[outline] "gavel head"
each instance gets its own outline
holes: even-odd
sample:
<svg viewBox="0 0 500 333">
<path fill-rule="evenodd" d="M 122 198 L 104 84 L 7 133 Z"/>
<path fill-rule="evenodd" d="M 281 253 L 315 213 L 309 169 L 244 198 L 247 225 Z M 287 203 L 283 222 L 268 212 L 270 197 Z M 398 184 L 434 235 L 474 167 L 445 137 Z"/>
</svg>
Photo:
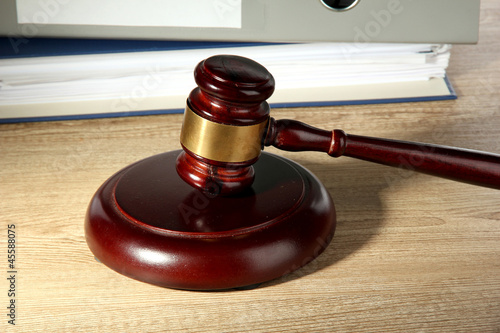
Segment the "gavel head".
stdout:
<svg viewBox="0 0 500 333">
<path fill-rule="evenodd" d="M 180 140 L 184 151 L 178 156 L 176 166 L 179 176 L 190 185 L 211 195 L 225 195 L 239 192 L 251 185 L 254 179 L 254 171 L 252 165 L 259 157 L 269 120 L 269 106 L 265 100 L 273 94 L 275 84 L 273 76 L 261 65 L 249 59 L 237 56 L 221 55 L 206 59 L 198 64 L 194 73 L 197 86 L 188 96 Z"/>
</svg>

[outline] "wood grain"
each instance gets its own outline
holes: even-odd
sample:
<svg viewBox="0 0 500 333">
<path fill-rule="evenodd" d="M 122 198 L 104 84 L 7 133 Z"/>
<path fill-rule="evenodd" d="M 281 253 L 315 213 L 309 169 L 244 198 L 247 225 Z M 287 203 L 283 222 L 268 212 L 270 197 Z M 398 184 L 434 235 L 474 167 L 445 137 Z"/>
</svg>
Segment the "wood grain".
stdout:
<svg viewBox="0 0 500 333">
<path fill-rule="evenodd" d="M 253 290 L 228 292 L 188 292 L 160 288 L 131 280 L 112 271 L 95 261 L 85 242 L 83 224 L 86 207 L 95 190 L 113 173 L 133 162 L 151 155 L 179 148 L 181 115 L 0 125 L 0 231 L 0 250 L 4 261 L 0 266 L 7 276 L 7 225 L 16 224 L 18 279 L 16 289 L 17 320 L 15 328 L 7 324 L 8 282 L 4 277 L 0 286 L 0 331 L 35 332 L 433 332 L 500 332 L 500 192 L 346 158 L 333 159 L 318 152 L 290 153 L 270 148 L 265 150 L 296 160 L 316 174 L 329 190 L 336 204 L 338 219 L 337 232 L 332 243 L 321 256 L 303 269 Z M 453 48 L 449 76 L 460 97 L 456 101 L 273 110 L 272 117 L 296 119 L 324 129 L 340 128 L 356 134 L 462 147 L 500 153 L 500 5 L 496 0 L 482 1 L 480 41 L 478 45 L 457 45 Z"/>
</svg>

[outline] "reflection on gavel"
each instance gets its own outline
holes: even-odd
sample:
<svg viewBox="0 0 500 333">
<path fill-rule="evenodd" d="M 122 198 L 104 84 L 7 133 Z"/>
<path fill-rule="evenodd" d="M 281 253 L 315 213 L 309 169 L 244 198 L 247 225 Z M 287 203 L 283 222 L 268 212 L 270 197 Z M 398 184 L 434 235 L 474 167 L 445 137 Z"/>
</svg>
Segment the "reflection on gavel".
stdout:
<svg viewBox="0 0 500 333">
<path fill-rule="evenodd" d="M 191 93 L 188 99 L 181 136 L 181 143 L 184 150 L 178 157 L 176 167 L 181 178 L 192 186 L 212 195 L 225 195 L 239 192 L 250 186 L 254 179 L 254 171 L 252 165 L 257 161 L 264 146 L 274 146 L 280 149 L 291 151 L 318 151 L 325 152 L 334 157 L 347 156 L 391 166 L 407 167 L 415 171 L 482 186 L 500 189 L 500 155 L 470 150 L 435 145 L 366 137 L 347 134 L 341 130 L 328 131 L 315 128 L 295 120 L 276 120 L 269 116 L 269 105 L 264 101 L 272 95 L 275 84 L 273 76 L 261 65 L 249 59 L 237 56 L 219 55 L 207 59 L 199 63 L 195 70 L 195 80 L 198 86 Z"/>
</svg>

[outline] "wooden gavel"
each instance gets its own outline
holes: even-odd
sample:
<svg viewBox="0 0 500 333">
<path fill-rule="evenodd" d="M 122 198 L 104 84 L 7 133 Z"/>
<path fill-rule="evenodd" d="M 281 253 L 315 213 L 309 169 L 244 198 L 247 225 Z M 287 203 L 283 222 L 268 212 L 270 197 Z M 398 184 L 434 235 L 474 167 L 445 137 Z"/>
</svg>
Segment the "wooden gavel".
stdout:
<svg viewBox="0 0 500 333">
<path fill-rule="evenodd" d="M 259 284 L 285 275 L 305 265 L 322 253 L 334 236 L 336 221 L 335 204 L 328 192 L 312 173 L 293 161 L 261 151 L 264 146 L 273 145 L 281 149 L 323 151 L 334 157 L 344 155 L 393 166 L 405 165 L 414 170 L 500 189 L 500 156 L 491 154 L 445 147 L 348 135 L 340 130 L 328 131 L 314 128 L 293 120 L 275 120 L 269 116 L 269 106 L 265 101 L 274 92 L 274 78 L 265 68 L 249 59 L 233 56 L 215 56 L 202 61 L 194 71 L 198 87 L 192 91 L 188 99 L 181 136 L 182 149 L 158 154 L 134 163 L 117 172 L 102 184 L 90 202 L 86 217 L 85 228 L 87 242 L 92 252 L 103 264 L 129 277 L 157 285 L 179 289 L 212 290 L 255 287 Z"/>
<path fill-rule="evenodd" d="M 264 146 L 274 146 L 280 149 L 291 151 L 323 151 L 334 157 L 347 156 L 390 166 L 406 167 L 419 172 L 477 185 L 500 189 L 500 155 L 489 153 L 443 146 L 352 135 L 337 129 L 330 131 L 315 128 L 295 120 L 276 120 L 269 116 L 269 105 L 264 101 L 272 95 L 275 85 L 273 76 L 261 65 L 249 59 L 237 56 L 219 55 L 207 59 L 199 63 L 195 70 L 195 79 L 198 86 L 191 93 L 188 99 L 181 136 L 181 143 L 184 150 L 178 157 L 176 167 L 181 178 L 194 187 L 213 195 L 225 195 L 238 192 L 250 186 L 254 179 L 254 171 L 252 165 L 257 161 Z"/>
</svg>

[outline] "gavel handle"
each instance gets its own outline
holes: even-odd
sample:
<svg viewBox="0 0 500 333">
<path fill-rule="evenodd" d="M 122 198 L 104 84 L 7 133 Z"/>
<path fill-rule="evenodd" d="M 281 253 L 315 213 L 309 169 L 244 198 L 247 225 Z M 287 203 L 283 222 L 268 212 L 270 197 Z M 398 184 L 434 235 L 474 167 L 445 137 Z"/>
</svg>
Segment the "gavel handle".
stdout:
<svg viewBox="0 0 500 333">
<path fill-rule="evenodd" d="M 276 120 L 270 118 L 269 127 L 263 142 L 266 147 L 272 145 L 280 149 L 291 151 L 320 151 L 328 153 L 332 157 L 346 156 L 390 166 L 400 167 L 419 172 L 481 186 L 500 189 L 500 155 L 477 151 L 436 145 L 376 138 L 347 134 L 343 131 L 336 129 L 332 131 L 321 130 L 294 120 Z"/>
</svg>

